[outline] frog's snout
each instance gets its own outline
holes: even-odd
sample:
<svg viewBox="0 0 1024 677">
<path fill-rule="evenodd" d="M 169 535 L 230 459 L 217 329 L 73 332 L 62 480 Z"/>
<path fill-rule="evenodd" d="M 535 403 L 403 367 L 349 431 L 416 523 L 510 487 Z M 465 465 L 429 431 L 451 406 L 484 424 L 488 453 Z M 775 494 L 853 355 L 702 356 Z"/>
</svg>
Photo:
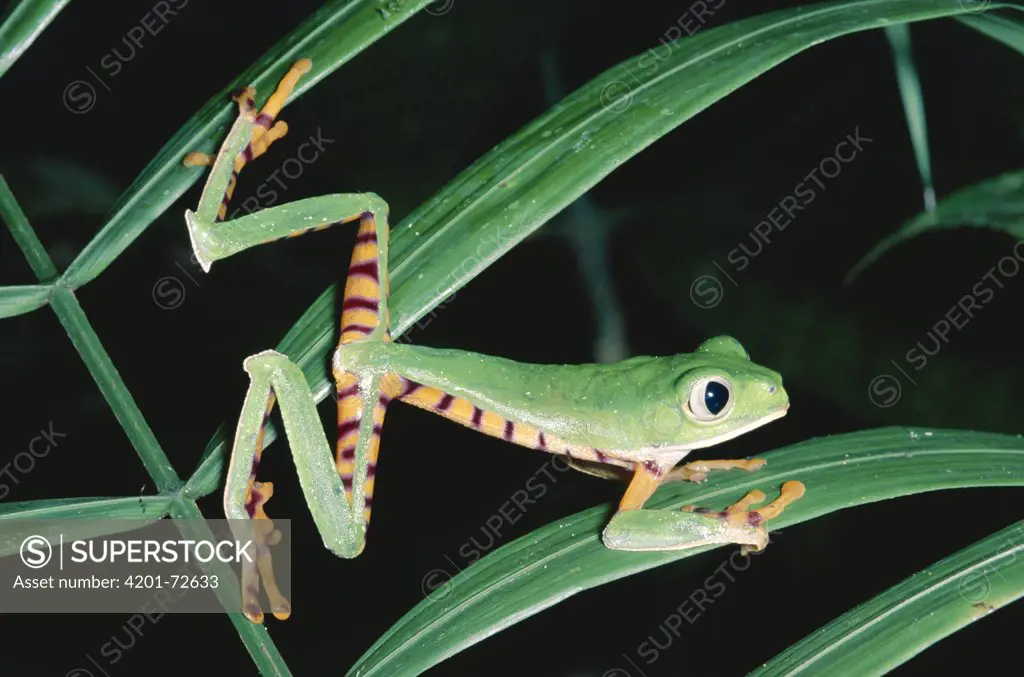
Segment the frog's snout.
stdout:
<svg viewBox="0 0 1024 677">
<path fill-rule="evenodd" d="M 790 405 L 788 393 L 780 382 L 765 383 L 765 390 L 767 394 L 769 402 L 777 403 L 779 411 L 787 411 Z"/>
</svg>

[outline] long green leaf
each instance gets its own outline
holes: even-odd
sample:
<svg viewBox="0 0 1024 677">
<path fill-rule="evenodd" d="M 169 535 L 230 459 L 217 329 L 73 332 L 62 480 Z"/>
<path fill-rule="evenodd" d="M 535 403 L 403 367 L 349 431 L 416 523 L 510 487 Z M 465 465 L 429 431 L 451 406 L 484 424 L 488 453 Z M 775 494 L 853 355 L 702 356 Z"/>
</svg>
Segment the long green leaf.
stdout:
<svg viewBox="0 0 1024 677">
<path fill-rule="evenodd" d="M 5 503 L 0 503 L 0 557 L 16 554 L 25 538 L 40 531 L 34 521 L 41 520 L 53 522 L 66 539 L 88 539 L 122 532 L 126 520 L 140 520 L 155 521 L 169 514 L 174 498 L 167 495 L 107 498 L 71 498 Z M 18 521 L 33 520 L 27 531 L 19 529 Z"/>
<path fill-rule="evenodd" d="M 161 518 L 169 514 L 170 506 L 175 498 L 171 496 L 158 495 L 153 496 L 44 499 L 45 500 L 0 503 L 0 520 L 22 519 L 39 520 L 89 519 L 96 518 L 132 520 L 136 519 Z"/>
<path fill-rule="evenodd" d="M 644 553 L 611 551 L 604 547 L 598 536 L 610 513 L 610 506 L 600 506 L 549 524 L 479 559 L 421 602 L 391 627 L 347 673 L 353 677 L 415 675 L 480 641 L 578 592 L 712 549 L 707 547 L 680 552 Z M 763 471 L 752 473 L 721 473 L 702 485 L 680 483 L 661 488 L 649 503 L 649 507 L 675 509 L 690 503 L 720 509 L 755 487 L 771 495 L 785 480 L 800 479 L 807 487 L 807 494 L 769 525 L 774 529 L 785 528 L 841 509 L 923 492 L 962 487 L 1024 486 L 1024 439 L 1014 436 L 932 429 L 883 428 L 811 440 L 766 454 L 769 463 Z"/>
<path fill-rule="evenodd" d="M 250 84 L 256 87 L 260 102 L 267 98 L 282 75 L 296 60 L 303 57 L 312 59 L 313 69 L 300 80 L 289 101 L 293 101 L 335 70 L 412 16 L 433 0 L 407 0 L 388 4 L 377 0 L 335 0 L 327 3 L 219 92 L 169 140 L 116 203 L 103 228 L 70 265 L 64 275 L 67 286 L 78 288 L 96 277 L 197 180 L 205 174 L 203 168 L 185 168 L 181 160 L 190 151 L 213 152 L 237 112 L 237 106 L 230 101 L 230 93 Z"/>
<path fill-rule="evenodd" d="M 1024 520 L 974 544 L 911 577 L 845 614 L 792 646 L 752 673 L 751 677 L 787 676 L 802 674 L 883 675 L 953 632 L 1024 596 Z"/>
<path fill-rule="evenodd" d="M 913 58 L 910 27 L 904 24 L 884 28 L 892 49 L 899 90 L 923 189 L 925 210 L 932 211 L 935 207 L 935 198 L 923 95 L 920 80 Z"/>
<path fill-rule="evenodd" d="M 922 213 L 902 225 L 898 230 L 881 241 L 852 268 L 845 278 L 847 285 L 853 281 L 884 254 L 895 246 L 923 233 L 944 229 L 970 227 L 986 228 L 1006 233 L 1016 239 L 1024 239 L 1024 169 L 1003 174 L 957 191 L 940 201 L 935 211 Z"/>
<path fill-rule="evenodd" d="M 11 66 L 28 48 L 71 0 L 14 0 L 0 25 L 0 77 L 2 77 Z"/>
<path fill-rule="evenodd" d="M 26 285 L 24 286 L 14 286 L 0 287 L 0 318 L 15 316 L 29 312 L 47 304 L 52 289 L 51 285 Z"/>
<path fill-rule="evenodd" d="M 391 295 L 392 336 L 398 336 L 608 174 L 676 127 L 763 73 L 799 53 L 826 40 L 887 25 L 958 15 L 966 11 L 959 0 L 839 0 L 800 8 L 774 12 L 719 27 L 636 56 L 602 73 L 478 160 L 394 228 L 391 244 Z M 301 316 L 276 348 L 301 366 L 317 403 L 327 397 L 331 389 L 326 367 L 335 332 L 335 285 L 325 290 Z M 209 487 L 211 475 L 222 471 L 230 426 L 223 424 L 208 444 L 193 482 Z M 267 426 L 265 445 L 276 439 L 276 428 Z M 1006 3 L 991 3 L 990 9 L 1004 7 Z"/>
<path fill-rule="evenodd" d="M 990 37 L 1019 52 L 1024 55 L 1024 22 L 992 14 L 982 14 L 980 15 L 965 15 L 956 18 L 961 23 Z"/>
<path fill-rule="evenodd" d="M 0 217 L 8 227 L 16 243 L 22 251 L 32 270 L 40 282 L 49 282 L 57 277 L 57 270 L 9 187 L 4 177 L 0 174 Z"/>
</svg>

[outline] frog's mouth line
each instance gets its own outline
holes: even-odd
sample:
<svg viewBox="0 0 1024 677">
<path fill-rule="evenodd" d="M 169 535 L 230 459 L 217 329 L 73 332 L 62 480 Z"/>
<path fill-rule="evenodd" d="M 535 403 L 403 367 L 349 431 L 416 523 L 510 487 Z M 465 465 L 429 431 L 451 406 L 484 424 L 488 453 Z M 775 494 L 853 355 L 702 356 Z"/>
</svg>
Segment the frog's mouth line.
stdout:
<svg viewBox="0 0 1024 677">
<path fill-rule="evenodd" d="M 735 438 L 785 416 L 789 408 L 788 402 L 785 407 L 781 408 L 745 425 L 715 437 L 687 446 L 691 449 L 698 449 L 713 446 Z"/>
<path fill-rule="evenodd" d="M 693 450 L 709 447 L 732 439 L 785 416 L 789 408 L 789 402 L 785 406 L 739 428 L 703 441 L 670 446 L 645 448 L 629 455 L 621 454 L 616 457 L 628 462 L 641 462 L 654 459 L 662 459 L 674 453 L 679 453 L 679 461 Z"/>
</svg>

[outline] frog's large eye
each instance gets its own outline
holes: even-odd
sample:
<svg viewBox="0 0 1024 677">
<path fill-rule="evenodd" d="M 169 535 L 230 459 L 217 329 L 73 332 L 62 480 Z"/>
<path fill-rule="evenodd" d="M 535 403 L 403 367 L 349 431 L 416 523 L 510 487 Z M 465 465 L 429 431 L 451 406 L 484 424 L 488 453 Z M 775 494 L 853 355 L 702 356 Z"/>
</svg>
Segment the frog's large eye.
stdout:
<svg viewBox="0 0 1024 677">
<path fill-rule="evenodd" d="M 701 379 L 694 384 L 690 392 L 688 407 L 693 417 L 700 421 L 713 421 L 722 417 L 731 409 L 732 401 L 731 386 L 726 379 L 718 377 L 709 377 Z"/>
</svg>

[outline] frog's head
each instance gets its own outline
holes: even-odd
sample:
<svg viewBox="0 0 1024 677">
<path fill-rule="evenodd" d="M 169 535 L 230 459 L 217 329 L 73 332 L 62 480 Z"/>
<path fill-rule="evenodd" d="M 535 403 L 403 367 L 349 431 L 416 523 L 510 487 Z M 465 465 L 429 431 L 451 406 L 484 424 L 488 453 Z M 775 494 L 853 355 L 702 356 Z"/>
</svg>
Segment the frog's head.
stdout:
<svg viewBox="0 0 1024 677">
<path fill-rule="evenodd" d="M 692 449 L 706 447 L 726 441 L 784 416 L 789 408 L 789 398 L 779 373 L 752 362 L 747 352 L 739 342 L 728 336 L 719 336 L 707 340 L 699 346 L 675 382 L 677 401 L 683 415 L 682 442 Z"/>
</svg>

